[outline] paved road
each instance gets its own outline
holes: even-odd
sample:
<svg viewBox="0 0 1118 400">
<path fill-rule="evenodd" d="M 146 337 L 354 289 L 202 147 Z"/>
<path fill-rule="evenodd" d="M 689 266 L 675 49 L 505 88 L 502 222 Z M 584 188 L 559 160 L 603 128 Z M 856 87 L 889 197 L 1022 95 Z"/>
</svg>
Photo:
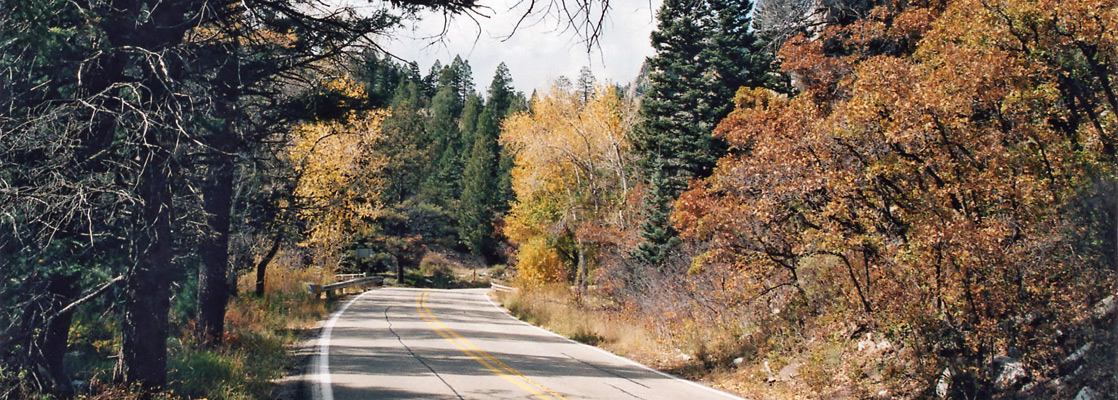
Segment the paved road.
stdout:
<svg viewBox="0 0 1118 400">
<path fill-rule="evenodd" d="M 491 302 L 483 290 L 425 290 L 386 288 L 364 293 L 346 304 L 328 320 L 318 343 L 318 353 L 312 361 L 312 393 L 315 400 L 386 399 L 525 399 L 733 399 L 737 397 L 690 382 L 673 378 L 592 347 L 576 343 L 516 320 Z"/>
</svg>

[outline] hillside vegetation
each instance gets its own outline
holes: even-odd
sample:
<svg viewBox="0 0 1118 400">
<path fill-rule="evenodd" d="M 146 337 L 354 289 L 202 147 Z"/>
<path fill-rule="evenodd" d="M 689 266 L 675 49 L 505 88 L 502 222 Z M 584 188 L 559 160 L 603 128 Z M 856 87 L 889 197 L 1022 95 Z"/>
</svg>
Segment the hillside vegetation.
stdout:
<svg viewBox="0 0 1118 400">
<path fill-rule="evenodd" d="M 1118 200 L 1115 171 L 1118 141 L 1114 77 L 1118 47 L 1112 27 L 1118 20 L 1114 1 L 1007 1 L 862 2 L 816 11 L 821 25 L 804 26 L 776 49 L 777 70 L 762 72 L 787 77 L 791 87 L 759 83 L 736 90 L 733 109 L 709 131 L 710 148 L 648 155 L 649 145 L 616 144 L 639 172 L 625 176 L 612 167 L 614 149 L 593 145 L 614 136 L 589 128 L 612 125 L 609 118 L 567 117 L 569 127 L 548 123 L 556 100 L 591 113 L 597 103 L 572 101 L 567 93 L 540 96 L 525 115 L 534 125 L 508 124 L 502 137 L 514 141 L 529 133 L 563 141 L 567 130 L 578 132 L 570 150 L 542 160 L 529 146 L 518 152 L 514 180 L 518 197 L 507 222 L 518 252 L 518 284 L 528 291 L 506 303 L 515 311 L 571 335 L 627 350 L 615 321 L 645 333 L 658 352 L 629 348 L 639 358 L 687 373 L 713 374 L 722 385 L 761 398 L 951 397 L 955 398 L 1074 397 L 1082 393 L 1117 393 L 1114 295 L 1118 265 Z M 661 113 L 665 103 L 693 101 L 687 92 L 661 92 L 695 66 L 672 64 L 679 47 L 664 46 L 659 49 L 632 142 L 649 141 L 650 133 L 683 136 L 684 126 L 657 131 L 674 118 L 693 122 L 695 114 Z M 575 285 L 561 303 L 584 312 L 565 313 L 546 306 L 556 285 Z M 661 31 L 687 25 L 668 1 L 659 16 Z M 659 149 L 695 144 L 651 137 Z M 709 169 L 690 153 L 718 157 Z"/>
<path fill-rule="evenodd" d="M 599 80 L 588 68 L 529 94 L 516 89 L 511 71 L 502 63 L 480 90 L 469 62 L 459 57 L 426 70 L 383 53 L 373 41 L 427 14 L 471 16 L 485 6 L 472 0 L 374 2 L 370 7 L 303 1 L 0 0 L 0 207 L 0 398 L 267 398 L 286 360 L 285 349 L 330 305 L 309 295 L 303 285 L 330 282 L 336 273 L 383 274 L 391 283 L 430 287 L 482 286 L 492 279 L 521 289 L 501 299 L 516 315 L 572 337 L 756 398 L 1114 398 L 1118 391 L 1118 5 L 1115 0 L 665 0 L 657 14 L 651 56 L 632 85 Z M 589 46 L 599 41 L 609 2 L 558 2 Z"/>
</svg>

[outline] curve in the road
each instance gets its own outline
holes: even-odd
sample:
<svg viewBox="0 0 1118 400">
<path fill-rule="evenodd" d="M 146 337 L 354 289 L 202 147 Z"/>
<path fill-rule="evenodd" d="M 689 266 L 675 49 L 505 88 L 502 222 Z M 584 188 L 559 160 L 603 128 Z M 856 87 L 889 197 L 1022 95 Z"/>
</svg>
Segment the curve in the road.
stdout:
<svg viewBox="0 0 1118 400">
<path fill-rule="evenodd" d="M 313 362 L 311 392 L 313 400 L 347 400 L 372 398 L 405 399 L 563 399 L 741 399 L 727 393 L 660 372 L 592 346 L 585 345 L 518 320 L 479 290 L 425 290 L 394 288 L 366 292 L 347 302 L 327 320 L 316 347 L 317 355 Z"/>
</svg>

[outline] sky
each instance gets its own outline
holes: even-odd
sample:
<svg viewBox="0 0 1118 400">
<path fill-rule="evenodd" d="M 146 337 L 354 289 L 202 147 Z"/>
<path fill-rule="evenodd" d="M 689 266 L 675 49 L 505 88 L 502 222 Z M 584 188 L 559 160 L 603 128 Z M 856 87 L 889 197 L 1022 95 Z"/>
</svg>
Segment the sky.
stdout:
<svg viewBox="0 0 1118 400">
<path fill-rule="evenodd" d="M 409 23 L 407 28 L 380 39 L 379 45 L 389 52 L 406 60 L 416 61 L 425 75 L 437 59 L 445 66 L 457 54 L 470 63 L 476 89 L 484 94 L 499 63 L 505 62 L 511 73 L 515 89 L 530 94 L 534 88 L 544 92 L 560 75 L 575 80 L 582 66 L 589 66 L 600 82 L 606 80 L 623 85 L 637 78 L 643 60 L 654 53 L 648 36 L 655 27 L 655 12 L 663 0 L 611 0 L 599 46 L 589 52 L 580 38 L 560 23 L 557 14 L 532 16 L 508 39 L 528 3 L 518 4 L 520 0 L 481 0 L 481 4 L 490 8 L 479 11 L 489 18 L 475 17 L 476 21 L 460 15 L 449 22 L 446 35 L 439 42 L 431 38 L 442 30 L 445 21 L 441 14 L 426 14 L 419 21 Z"/>
</svg>

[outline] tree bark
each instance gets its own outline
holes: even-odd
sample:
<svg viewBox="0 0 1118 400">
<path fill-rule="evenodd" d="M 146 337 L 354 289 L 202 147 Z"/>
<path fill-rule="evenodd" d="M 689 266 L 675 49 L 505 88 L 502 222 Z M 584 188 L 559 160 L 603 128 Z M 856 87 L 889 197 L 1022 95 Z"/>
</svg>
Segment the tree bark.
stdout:
<svg viewBox="0 0 1118 400">
<path fill-rule="evenodd" d="M 228 153 L 215 155 L 210 166 L 211 170 L 202 188 L 203 198 L 203 207 L 206 214 L 207 226 L 210 231 L 202 240 L 199 247 L 202 262 L 199 266 L 198 275 L 198 335 L 207 346 L 220 343 L 224 335 L 224 321 L 228 301 L 231 293 L 228 282 L 230 217 L 233 200 L 233 186 L 236 157 Z M 228 143 L 232 138 L 220 137 L 213 137 L 214 142 Z M 225 151 L 229 146 L 216 145 L 217 151 Z"/>
<path fill-rule="evenodd" d="M 394 255 L 390 258 L 396 266 L 397 281 L 397 285 L 403 284 L 404 280 L 404 270 L 403 263 L 400 263 L 398 259 Z"/>
<path fill-rule="evenodd" d="M 68 337 L 73 319 L 73 311 L 66 311 L 53 316 L 47 320 L 47 328 L 40 338 L 38 346 L 41 352 L 47 372 L 51 381 L 52 391 L 63 398 L 67 398 L 73 395 L 73 388 L 64 367 L 64 357 L 68 347 Z M 78 275 L 56 276 L 49 285 L 48 290 L 52 298 L 52 304 L 51 309 L 61 309 L 79 295 L 79 289 L 77 285 Z"/>
<path fill-rule="evenodd" d="M 166 367 L 170 281 L 173 243 L 171 224 L 172 196 L 170 188 L 169 152 L 156 146 L 151 151 L 147 169 L 141 174 L 138 193 L 142 202 L 139 235 L 134 246 L 137 256 L 136 263 L 126 282 L 126 297 L 122 330 L 122 354 L 120 371 L 125 382 L 138 384 L 144 389 L 157 391 L 166 385 Z M 149 143 L 159 143 L 158 138 L 149 138 Z"/>
<path fill-rule="evenodd" d="M 118 369 L 123 382 L 136 385 L 149 394 L 162 389 L 167 383 L 167 340 L 169 329 L 170 285 L 176 275 L 173 265 L 173 177 L 183 168 L 174 161 L 175 147 L 181 142 L 183 110 L 179 106 L 179 85 L 182 80 L 185 59 L 175 52 L 175 47 L 184 41 L 186 31 L 197 25 L 192 22 L 204 2 L 192 1 L 165 2 L 154 0 L 133 0 L 94 4 L 96 15 L 102 16 L 97 25 L 105 31 L 116 71 L 107 82 L 136 84 L 141 88 L 133 98 L 120 98 L 141 114 L 125 120 L 114 120 L 114 131 L 122 130 L 141 134 L 141 142 L 131 147 L 137 166 L 135 178 L 126 177 L 125 184 L 133 187 L 139 202 L 136 207 L 129 255 L 133 262 L 125 279 L 121 353 Z"/>
<path fill-rule="evenodd" d="M 268 251 L 260 261 L 256 264 L 256 281 L 254 294 L 258 297 L 263 297 L 265 290 L 265 284 L 266 270 L 268 265 L 278 252 L 281 246 L 282 240 L 282 234 L 278 234 L 274 237 L 272 245 Z"/>
<path fill-rule="evenodd" d="M 581 238 L 578 238 L 576 246 L 577 256 L 577 261 L 576 284 L 580 292 L 584 291 L 587 286 L 587 265 L 583 241 Z"/>
</svg>

